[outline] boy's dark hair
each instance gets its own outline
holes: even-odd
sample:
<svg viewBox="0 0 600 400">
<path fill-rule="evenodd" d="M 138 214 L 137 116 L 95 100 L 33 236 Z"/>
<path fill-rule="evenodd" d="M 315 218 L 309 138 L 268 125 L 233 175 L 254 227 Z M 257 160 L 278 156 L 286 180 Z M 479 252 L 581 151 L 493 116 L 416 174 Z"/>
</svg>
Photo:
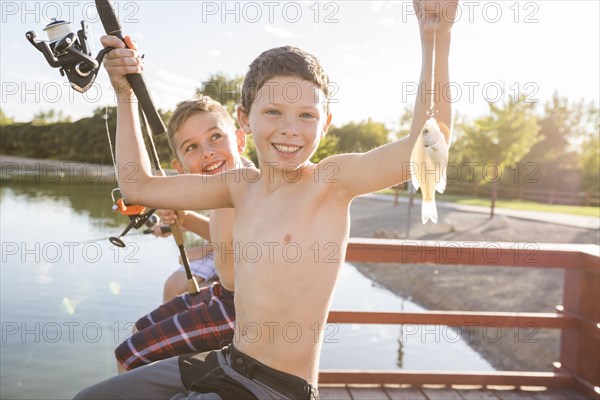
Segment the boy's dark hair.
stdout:
<svg viewBox="0 0 600 400">
<path fill-rule="evenodd" d="M 178 103 L 169 121 L 167 128 L 167 136 L 169 145 L 173 154 L 177 158 L 179 158 L 174 141 L 174 135 L 181 127 L 186 120 L 193 115 L 199 113 L 208 112 L 220 114 L 223 116 L 225 122 L 231 126 L 235 133 L 236 128 L 235 123 L 232 117 L 220 103 L 207 96 L 200 96 L 198 97 L 183 101 Z"/>
<path fill-rule="evenodd" d="M 298 48 L 290 46 L 285 46 L 268 50 L 259 55 L 250 65 L 243 84 L 241 104 L 246 114 L 250 112 L 251 106 L 256 97 L 257 93 L 266 81 L 276 76 L 293 76 L 314 83 L 325 95 L 324 104 L 325 112 L 329 114 L 329 102 L 330 94 L 329 79 L 322 67 L 318 59 L 312 55 Z"/>
</svg>

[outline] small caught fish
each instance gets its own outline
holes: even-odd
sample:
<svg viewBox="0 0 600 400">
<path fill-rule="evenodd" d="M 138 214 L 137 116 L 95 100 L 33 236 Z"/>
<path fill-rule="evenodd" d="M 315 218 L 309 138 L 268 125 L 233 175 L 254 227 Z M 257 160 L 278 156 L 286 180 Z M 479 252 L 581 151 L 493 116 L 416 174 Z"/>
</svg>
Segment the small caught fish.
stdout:
<svg viewBox="0 0 600 400">
<path fill-rule="evenodd" d="M 411 155 L 412 176 L 411 179 L 415 190 L 421 188 L 422 198 L 422 223 L 426 224 L 430 218 L 433 223 L 437 223 L 438 218 L 435 200 L 435 191 L 443 193 L 446 186 L 446 173 L 451 134 L 447 126 L 442 123 L 438 124 L 435 118 L 431 117 L 426 121 L 422 130 L 413 148 Z"/>
</svg>

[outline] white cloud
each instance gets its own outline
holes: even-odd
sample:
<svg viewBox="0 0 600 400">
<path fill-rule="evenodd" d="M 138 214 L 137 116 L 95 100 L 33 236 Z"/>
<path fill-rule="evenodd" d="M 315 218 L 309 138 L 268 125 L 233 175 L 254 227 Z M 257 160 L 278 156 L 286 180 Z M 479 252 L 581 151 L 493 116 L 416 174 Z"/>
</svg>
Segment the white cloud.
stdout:
<svg viewBox="0 0 600 400">
<path fill-rule="evenodd" d="M 266 32 L 282 39 L 289 39 L 294 37 L 298 37 L 300 36 L 296 35 L 291 31 L 284 28 L 277 28 L 269 24 L 268 24 L 264 26 L 265 33 Z"/>
</svg>

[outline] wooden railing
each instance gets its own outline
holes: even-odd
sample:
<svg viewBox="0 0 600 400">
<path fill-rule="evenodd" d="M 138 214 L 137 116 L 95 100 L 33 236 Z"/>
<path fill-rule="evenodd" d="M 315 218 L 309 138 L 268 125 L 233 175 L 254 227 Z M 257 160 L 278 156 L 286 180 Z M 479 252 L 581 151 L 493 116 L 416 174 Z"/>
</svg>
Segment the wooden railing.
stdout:
<svg viewBox="0 0 600 400">
<path fill-rule="evenodd" d="M 554 372 L 518 372 L 514 371 L 476 372 L 443 372 L 439 371 L 423 372 L 398 370 L 394 371 L 321 371 L 319 380 L 323 384 L 439 384 L 498 385 L 562 387 L 570 387 L 584 393 L 591 398 L 600 398 L 600 247 L 593 245 L 575 245 L 506 243 L 466 242 L 438 242 L 350 238 L 345 261 L 411 264 L 433 263 L 447 266 L 458 265 L 478 265 L 494 267 L 510 266 L 564 269 L 564 293 L 563 304 L 556 307 L 556 312 L 552 313 L 433 311 L 419 313 L 397 312 L 365 312 L 331 311 L 327 321 L 331 323 L 408 324 L 465 326 L 476 324 L 484 325 L 490 323 L 504 327 L 529 324 L 538 328 L 552 328 L 561 330 L 560 359 L 554 362 Z"/>
</svg>

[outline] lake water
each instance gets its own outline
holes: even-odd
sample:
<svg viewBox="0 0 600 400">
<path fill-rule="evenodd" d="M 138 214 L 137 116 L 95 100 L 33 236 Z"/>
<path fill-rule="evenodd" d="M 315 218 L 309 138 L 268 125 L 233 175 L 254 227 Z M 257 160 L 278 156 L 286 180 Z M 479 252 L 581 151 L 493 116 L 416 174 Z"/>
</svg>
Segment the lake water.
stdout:
<svg viewBox="0 0 600 400">
<path fill-rule="evenodd" d="M 0 190 L 0 210 L 1 256 L 0 281 L 2 338 L 0 352 L 0 398 L 5 399 L 69 399 L 82 388 L 117 373 L 112 350 L 129 334 L 133 322 L 160 303 L 163 282 L 176 266 L 178 251 L 172 240 L 137 234 L 126 237 L 127 249 L 116 249 L 106 238 L 120 233 L 128 221 L 125 217 L 116 215 L 111 211 L 110 184 L 80 184 L 18 183 L 3 184 Z M 457 370 L 490 371 L 494 368 L 462 341 L 457 333 L 447 327 L 341 324 L 327 326 L 321 361 L 321 369 L 364 369 Z M 332 309 L 359 311 L 422 311 L 420 307 L 374 284 L 350 265 L 345 265 L 337 286 Z"/>
</svg>

